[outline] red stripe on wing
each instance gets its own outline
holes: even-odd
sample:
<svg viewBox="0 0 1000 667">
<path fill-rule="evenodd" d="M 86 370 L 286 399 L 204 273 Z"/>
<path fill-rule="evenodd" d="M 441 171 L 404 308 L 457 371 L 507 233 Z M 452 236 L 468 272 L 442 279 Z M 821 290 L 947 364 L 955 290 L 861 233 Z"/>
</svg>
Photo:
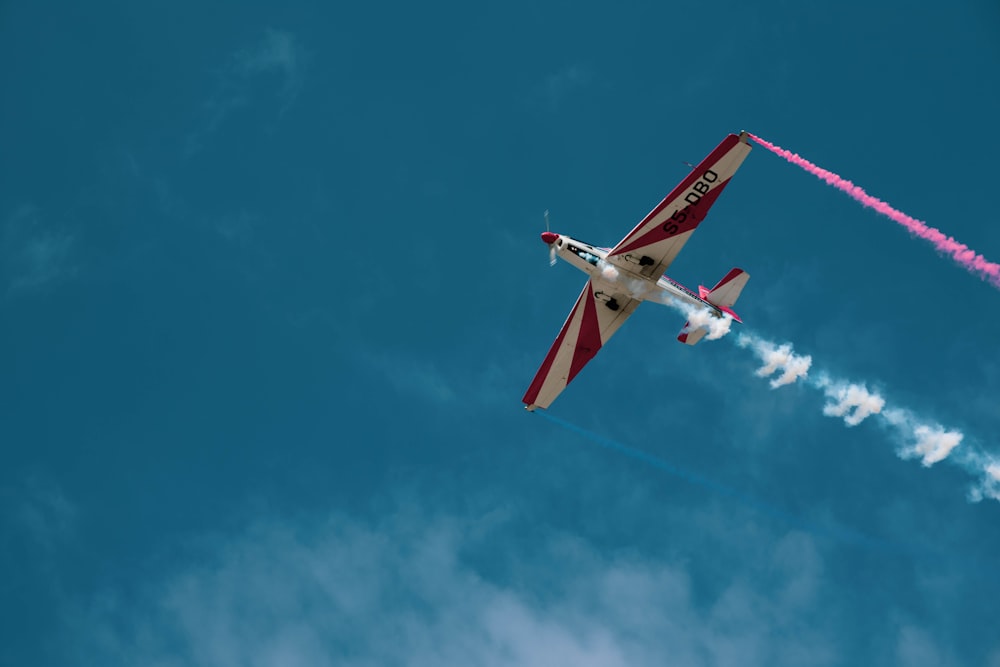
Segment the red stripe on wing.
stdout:
<svg viewBox="0 0 1000 667">
<path fill-rule="evenodd" d="M 665 224 L 654 227 L 627 245 L 618 247 L 613 254 L 623 254 L 693 230 L 703 221 L 711 207 L 729 182 L 728 178 L 727 180 L 713 187 L 694 204 L 690 205 L 685 209 L 686 217 L 682 223 Z M 668 233 L 667 228 L 676 228 Z M 657 212 L 662 209 L 662 203 Z M 645 219 L 650 219 L 651 215 Z"/>
<path fill-rule="evenodd" d="M 573 308 L 570 312 L 559 333 L 524 396 L 521 401 L 528 405 L 534 404 L 551 369 L 559 350 L 562 346 L 571 322 L 585 298 L 589 301 L 593 301 L 590 289 L 584 289 Z"/>
<path fill-rule="evenodd" d="M 596 301 L 593 294 L 593 283 L 588 282 L 588 288 L 585 293 L 589 297 L 585 300 L 581 325 L 567 381 L 567 385 L 579 372 L 598 352 L 602 344 Z"/>
<path fill-rule="evenodd" d="M 643 228 L 647 224 L 665 208 L 679 198 L 701 178 L 705 171 L 724 157 L 739 141 L 739 136 L 730 134 L 676 187 L 622 240 L 614 250 L 612 254 L 622 254 L 634 247 L 634 242 Z M 681 225 L 677 234 L 694 228 L 698 223 Z M 630 244 L 628 248 L 623 247 L 626 243 Z M 661 238 L 669 238 L 665 233 Z M 718 188 L 720 192 L 725 183 Z"/>
</svg>

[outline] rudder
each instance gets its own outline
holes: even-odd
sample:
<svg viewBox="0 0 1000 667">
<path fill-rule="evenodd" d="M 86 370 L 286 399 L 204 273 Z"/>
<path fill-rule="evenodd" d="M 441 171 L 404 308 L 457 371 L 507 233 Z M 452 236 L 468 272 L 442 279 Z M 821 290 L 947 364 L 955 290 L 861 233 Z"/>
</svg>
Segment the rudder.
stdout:
<svg viewBox="0 0 1000 667">
<path fill-rule="evenodd" d="M 703 286 L 699 286 L 700 297 L 730 313 L 737 321 L 741 321 L 730 310 L 736 302 L 750 277 L 748 273 L 739 268 L 734 268 L 710 290 Z"/>
<path fill-rule="evenodd" d="M 700 298 L 710 303 L 738 322 L 743 321 L 732 309 L 749 279 L 749 274 L 739 268 L 734 268 L 711 289 L 699 285 L 699 294 Z M 704 326 L 693 329 L 688 321 L 677 338 L 679 342 L 689 345 L 696 345 L 708 332 Z"/>
</svg>

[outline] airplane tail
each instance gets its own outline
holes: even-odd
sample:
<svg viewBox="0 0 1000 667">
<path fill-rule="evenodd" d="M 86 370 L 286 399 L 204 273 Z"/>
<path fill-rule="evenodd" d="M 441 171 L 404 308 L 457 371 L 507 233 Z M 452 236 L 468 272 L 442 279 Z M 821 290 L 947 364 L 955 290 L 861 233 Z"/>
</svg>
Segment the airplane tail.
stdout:
<svg viewBox="0 0 1000 667">
<path fill-rule="evenodd" d="M 743 321 L 732 309 L 749 279 L 749 274 L 738 268 L 734 268 L 711 289 L 699 285 L 699 297 L 715 306 L 738 322 Z M 702 339 L 707 332 L 706 328 L 702 327 L 692 330 L 690 328 L 690 322 L 686 322 L 684 327 L 678 337 L 679 341 L 688 345 L 694 345 Z"/>
</svg>

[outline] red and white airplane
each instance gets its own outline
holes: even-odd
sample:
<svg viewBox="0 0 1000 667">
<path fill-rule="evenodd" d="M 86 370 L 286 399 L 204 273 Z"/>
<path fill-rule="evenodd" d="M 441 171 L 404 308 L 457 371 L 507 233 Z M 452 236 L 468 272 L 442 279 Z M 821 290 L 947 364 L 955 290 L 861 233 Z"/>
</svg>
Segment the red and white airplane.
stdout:
<svg viewBox="0 0 1000 667">
<path fill-rule="evenodd" d="M 644 300 L 680 306 L 692 315 L 677 338 L 683 343 L 694 346 L 707 332 L 706 323 L 715 318 L 741 319 L 731 310 L 750 276 L 742 270 L 734 267 L 712 290 L 700 285 L 698 294 L 663 275 L 751 150 L 746 131 L 737 136 L 730 134 L 664 199 L 627 235 L 613 249 L 597 247 L 566 236 L 546 231 L 540 237 L 550 248 L 552 263 L 557 255 L 589 275 L 589 279 L 522 400 L 528 410 L 547 408 Z"/>
</svg>

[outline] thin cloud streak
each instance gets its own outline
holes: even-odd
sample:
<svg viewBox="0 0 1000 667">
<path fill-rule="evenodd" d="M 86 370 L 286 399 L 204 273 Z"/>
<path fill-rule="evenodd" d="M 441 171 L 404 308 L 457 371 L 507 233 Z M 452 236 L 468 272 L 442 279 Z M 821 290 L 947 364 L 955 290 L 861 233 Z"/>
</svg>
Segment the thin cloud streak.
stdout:
<svg viewBox="0 0 1000 667">
<path fill-rule="evenodd" d="M 6 219 L 0 238 L 0 274 L 6 284 L 6 293 L 11 296 L 42 291 L 77 275 L 78 269 L 72 260 L 77 253 L 78 239 L 69 232 L 43 224 L 38 208 L 29 204 L 21 206 Z"/>
<path fill-rule="evenodd" d="M 299 95 L 304 80 L 304 60 L 303 50 L 292 33 L 278 30 L 268 29 L 261 40 L 253 48 L 240 50 L 233 54 L 219 75 L 219 82 L 216 90 L 204 104 L 207 117 L 202 126 L 187 137 L 184 148 L 185 157 L 191 157 L 202 149 L 206 138 L 214 133 L 238 110 L 249 105 L 255 96 L 253 88 L 257 81 L 271 75 L 278 75 L 281 84 L 276 94 L 281 104 L 277 114 L 280 119 L 291 107 Z"/>
<path fill-rule="evenodd" d="M 721 578 L 714 593 L 695 599 L 689 575 L 682 566 L 618 554 L 610 557 L 573 537 L 547 532 L 530 550 L 542 560 L 544 575 L 527 574 L 527 581 L 495 582 L 465 556 L 471 551 L 496 548 L 505 535 L 492 535 L 480 522 L 425 516 L 412 504 L 372 524 L 336 514 L 323 521 L 259 522 L 240 534 L 213 543 L 205 556 L 152 579 L 138 591 L 106 590 L 95 603 L 67 618 L 70 637 L 62 645 L 77 661 L 106 664 L 313 665 L 438 665 L 619 667 L 662 664 L 666 651 L 680 667 L 713 664 L 774 665 L 837 664 L 836 634 L 825 620 L 807 621 L 824 586 L 822 564 L 809 536 L 794 532 L 776 539 L 775 550 L 790 557 L 767 582 Z"/>
</svg>

